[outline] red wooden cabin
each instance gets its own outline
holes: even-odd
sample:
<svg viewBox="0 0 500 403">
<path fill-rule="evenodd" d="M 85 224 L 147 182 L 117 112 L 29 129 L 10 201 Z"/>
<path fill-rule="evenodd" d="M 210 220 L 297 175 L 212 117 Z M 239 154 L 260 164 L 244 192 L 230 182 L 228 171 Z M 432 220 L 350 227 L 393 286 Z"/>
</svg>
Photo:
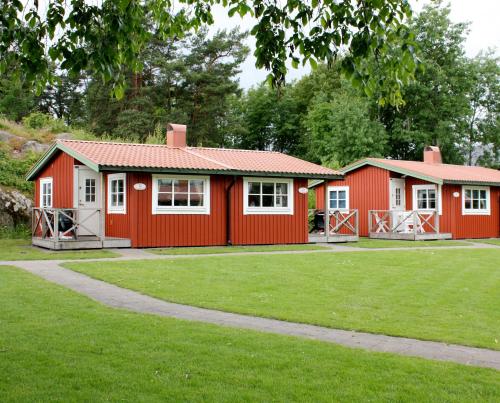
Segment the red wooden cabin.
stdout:
<svg viewBox="0 0 500 403">
<path fill-rule="evenodd" d="M 436 147 L 427 147 L 424 152 L 424 162 L 367 158 L 354 163 L 340 170 L 345 176 L 344 180 L 328 181 L 328 192 L 325 196 L 324 182 L 315 186 L 317 207 L 323 209 L 327 199 L 331 209 L 358 209 L 360 218 L 359 223 L 360 235 L 374 238 L 397 239 L 436 239 L 451 238 L 455 239 L 500 237 L 500 171 L 481 167 L 442 164 L 440 150 Z"/>
<path fill-rule="evenodd" d="M 70 140 L 58 140 L 28 173 L 27 179 L 35 181 L 35 205 L 33 217 L 33 244 L 54 249 L 109 247 L 149 247 L 308 243 L 308 179 L 341 179 L 342 175 L 334 171 L 281 153 L 257 151 L 186 147 L 186 126 L 170 124 L 168 128 L 166 145 L 133 144 Z"/>
</svg>

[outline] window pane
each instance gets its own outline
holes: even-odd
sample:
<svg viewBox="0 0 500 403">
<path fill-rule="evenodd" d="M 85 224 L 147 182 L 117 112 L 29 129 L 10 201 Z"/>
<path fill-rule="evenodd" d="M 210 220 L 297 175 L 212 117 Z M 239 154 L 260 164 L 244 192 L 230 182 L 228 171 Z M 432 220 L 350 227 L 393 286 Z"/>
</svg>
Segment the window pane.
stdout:
<svg viewBox="0 0 500 403">
<path fill-rule="evenodd" d="M 124 194 L 122 193 L 120 193 L 116 196 L 118 196 L 118 201 L 117 206 L 123 206 L 124 202 Z"/>
<path fill-rule="evenodd" d="M 466 199 L 464 204 L 466 209 L 470 209 L 471 207 L 471 201 L 470 199 Z"/>
<path fill-rule="evenodd" d="M 274 194 L 274 183 L 262 183 L 262 193 L 265 194 L 269 195 L 270 194 Z"/>
<path fill-rule="evenodd" d="M 341 199 L 345 200 L 346 198 L 346 191 L 342 191 L 344 190 L 338 192 L 338 198 Z"/>
<path fill-rule="evenodd" d="M 173 181 L 174 185 L 174 192 L 178 192 L 187 193 L 188 191 L 188 180 L 175 180 Z"/>
<path fill-rule="evenodd" d="M 478 199 L 479 197 L 479 190 L 475 189 L 472 192 L 472 198 L 474 199 Z"/>
<path fill-rule="evenodd" d="M 487 209 L 487 204 L 486 200 L 480 200 L 480 209 L 485 210 Z"/>
<path fill-rule="evenodd" d="M 249 194 L 260 194 L 260 183 L 258 182 L 249 182 L 248 185 L 248 190 Z"/>
<path fill-rule="evenodd" d="M 203 193 L 203 187 L 204 183 L 203 180 L 191 180 L 190 183 L 190 192 L 193 193 Z"/>
<path fill-rule="evenodd" d="M 484 200 L 486 200 L 486 190 L 480 190 L 480 198 Z"/>
<path fill-rule="evenodd" d="M 339 205 L 339 209 L 345 209 L 346 207 L 346 201 L 345 199 L 343 200 L 339 200 L 338 207 Z"/>
<path fill-rule="evenodd" d="M 330 200 L 337 200 L 338 196 L 337 191 L 330 191 Z"/>
<path fill-rule="evenodd" d="M 248 198 L 248 206 L 251 207 L 260 207 L 260 196 L 254 195 L 249 195 Z"/>
<path fill-rule="evenodd" d="M 432 199 L 428 201 L 428 208 L 433 209 L 437 208 L 436 207 L 436 203 L 435 199 Z"/>
<path fill-rule="evenodd" d="M 123 192 L 124 190 L 124 181 L 121 179 L 120 179 L 116 182 L 118 182 L 118 192 Z"/>
<path fill-rule="evenodd" d="M 270 195 L 265 195 L 261 198 L 263 199 L 263 204 L 262 202 L 263 207 L 274 207 L 274 196 Z"/>
<path fill-rule="evenodd" d="M 472 202 L 472 208 L 474 209 L 478 209 L 479 207 L 479 200 L 475 199 L 473 199 Z"/>
<path fill-rule="evenodd" d="M 288 193 L 288 184 L 286 183 L 277 183 L 276 186 L 276 194 L 279 195 L 284 194 L 282 195 L 287 195 Z"/>
<path fill-rule="evenodd" d="M 112 193 L 116 193 L 117 189 L 117 182 L 116 180 L 112 180 L 111 183 L 111 191 Z"/>
<path fill-rule="evenodd" d="M 337 200 L 330 200 L 330 209 L 336 209 L 338 208 L 338 204 Z"/>
<path fill-rule="evenodd" d="M 286 196 L 277 196 L 276 201 L 276 207 L 288 207 L 288 197 Z"/>
<path fill-rule="evenodd" d="M 172 194 L 170 193 L 158 193 L 158 206 L 171 206 L 172 204 Z"/>
<path fill-rule="evenodd" d="M 429 189 L 428 192 L 428 197 L 431 199 L 435 199 L 436 195 L 435 190 L 433 189 Z"/>
<path fill-rule="evenodd" d="M 174 193 L 174 206 L 188 206 L 188 194 L 186 193 Z"/>
<path fill-rule="evenodd" d="M 170 179 L 158 179 L 158 192 L 171 192 L 172 190 L 172 180 Z"/>
<path fill-rule="evenodd" d="M 112 206 L 116 206 L 117 204 L 117 195 L 116 193 L 112 193 L 111 196 L 111 204 Z"/>
<path fill-rule="evenodd" d="M 190 205 L 193 206 L 203 206 L 203 194 L 191 194 L 190 197 Z"/>
</svg>

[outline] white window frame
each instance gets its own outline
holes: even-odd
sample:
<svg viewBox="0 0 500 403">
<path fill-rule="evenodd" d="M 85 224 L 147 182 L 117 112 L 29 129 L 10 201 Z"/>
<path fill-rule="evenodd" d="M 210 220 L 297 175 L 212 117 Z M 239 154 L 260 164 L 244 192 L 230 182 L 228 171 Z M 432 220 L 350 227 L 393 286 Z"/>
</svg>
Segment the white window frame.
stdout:
<svg viewBox="0 0 500 403">
<path fill-rule="evenodd" d="M 328 189 L 328 209 L 332 211 L 339 211 L 344 212 L 349 211 L 350 206 L 349 187 L 350 186 L 329 186 Z M 331 191 L 336 191 L 337 193 L 341 191 L 345 191 L 346 193 L 346 207 L 344 208 L 331 208 L 330 205 L 330 192 L 333 192 Z"/>
<path fill-rule="evenodd" d="M 243 177 L 243 215 L 294 215 L 294 180 L 287 178 L 273 178 L 251 177 Z M 288 186 L 288 207 L 254 207 L 248 205 L 248 195 L 249 197 L 248 186 L 248 182 L 275 183 L 286 183 Z"/>
<path fill-rule="evenodd" d="M 39 184 L 40 184 L 39 197 L 39 204 L 40 208 L 52 208 L 53 206 L 53 197 L 54 193 L 53 182 L 53 178 L 51 177 L 44 177 L 46 178 L 41 178 Z M 43 201 L 44 195 L 44 185 L 48 185 L 46 184 L 50 184 L 50 204 L 48 205 L 44 205 Z"/>
<path fill-rule="evenodd" d="M 197 214 L 210 215 L 210 176 L 186 175 L 174 175 L 162 174 L 160 175 L 152 174 L 152 215 L 167 214 Z M 187 180 L 203 180 L 204 183 L 203 188 L 203 194 L 204 206 L 158 206 L 158 179 Z"/>
<path fill-rule="evenodd" d="M 107 179 L 107 210 L 108 214 L 126 214 L 127 198 L 127 192 L 126 173 L 117 173 L 115 174 L 108 174 Z M 123 180 L 123 191 L 124 195 L 123 202 L 123 206 L 111 206 L 111 183 L 116 180 Z"/>
<path fill-rule="evenodd" d="M 474 186 L 462 185 L 462 215 L 491 215 L 491 201 L 490 186 Z M 486 190 L 486 209 L 471 209 L 473 208 L 467 209 L 465 207 L 465 190 Z"/>
<path fill-rule="evenodd" d="M 418 190 L 435 190 L 437 199 L 437 206 L 438 214 L 442 216 L 442 186 L 434 184 L 421 184 L 417 185 L 412 185 L 412 204 L 413 210 L 416 210 L 424 212 L 429 212 L 437 210 L 435 209 L 419 209 L 418 206 L 417 194 Z"/>
</svg>

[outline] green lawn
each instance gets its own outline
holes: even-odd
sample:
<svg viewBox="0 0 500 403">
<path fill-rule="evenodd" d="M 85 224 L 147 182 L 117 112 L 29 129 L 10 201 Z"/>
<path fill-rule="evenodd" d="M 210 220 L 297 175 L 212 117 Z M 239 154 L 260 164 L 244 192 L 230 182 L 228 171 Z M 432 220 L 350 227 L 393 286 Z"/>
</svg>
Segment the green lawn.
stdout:
<svg viewBox="0 0 500 403">
<path fill-rule="evenodd" d="M 381 401 L 498 402 L 500 398 L 500 377 L 498 371 L 350 349 L 330 344 L 294 338 L 138 314 L 108 308 L 91 300 L 14 268 L 3 266 L 0 270 L 0 325 L 0 402 L 38 401 L 67 402 L 71 401 L 180 402 L 298 401 L 331 402 Z"/>
<path fill-rule="evenodd" d="M 29 260 L 76 259 L 106 258 L 119 256 L 118 254 L 107 250 L 92 250 L 70 251 L 51 251 L 36 247 L 31 246 L 30 240 L 22 239 L 0 239 L 0 261 Z"/>
<path fill-rule="evenodd" d="M 148 249 L 146 251 L 162 255 L 183 255 L 206 254 L 223 254 L 230 253 L 253 252 L 293 251 L 314 250 L 324 250 L 329 248 L 321 245 L 305 244 L 299 244 L 295 245 L 271 245 L 249 246 L 232 246 L 210 247 L 184 247 L 170 248 Z"/>
<path fill-rule="evenodd" d="M 226 256 L 192 259 L 188 258 L 152 261 L 91 262 L 69 263 L 65 266 L 97 278 L 167 300 L 221 310 L 341 328 L 433 340 L 437 340 L 500 349 L 500 249 L 455 249 L 451 250 L 434 250 L 359 252 L 331 254 L 322 253 L 279 255 Z"/>
<path fill-rule="evenodd" d="M 406 247 L 408 248 L 419 247 L 417 248 L 426 247 L 459 246 L 471 246 L 471 243 L 462 241 L 444 240 L 422 241 L 389 240 L 377 239 L 364 238 L 360 238 L 360 240 L 356 243 L 349 244 L 348 246 L 358 247 L 365 248 L 395 248 Z"/>
<path fill-rule="evenodd" d="M 469 241 L 477 243 L 489 244 L 493 245 L 500 246 L 500 239 L 496 238 L 493 238 L 489 239 L 474 239 Z"/>
</svg>

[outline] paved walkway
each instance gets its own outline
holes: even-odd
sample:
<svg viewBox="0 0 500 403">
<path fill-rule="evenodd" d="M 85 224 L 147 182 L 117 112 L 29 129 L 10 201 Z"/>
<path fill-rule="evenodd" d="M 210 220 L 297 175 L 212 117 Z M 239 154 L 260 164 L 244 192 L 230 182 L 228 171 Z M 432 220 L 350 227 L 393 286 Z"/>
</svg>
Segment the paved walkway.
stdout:
<svg viewBox="0 0 500 403">
<path fill-rule="evenodd" d="M 429 359 L 446 361 L 500 370 L 500 351 L 490 350 L 443 343 L 341 330 L 263 318 L 230 313 L 167 302 L 107 283 L 61 267 L 58 261 L 18 261 L 10 263 L 16 266 L 28 271 L 49 281 L 66 287 L 111 307 L 126 309 L 132 311 L 182 319 L 210 323 L 219 325 L 301 337 L 379 352 L 386 352 Z M 144 258 L 143 253 L 130 252 L 136 256 L 127 256 L 126 259 L 135 258 Z"/>
</svg>

